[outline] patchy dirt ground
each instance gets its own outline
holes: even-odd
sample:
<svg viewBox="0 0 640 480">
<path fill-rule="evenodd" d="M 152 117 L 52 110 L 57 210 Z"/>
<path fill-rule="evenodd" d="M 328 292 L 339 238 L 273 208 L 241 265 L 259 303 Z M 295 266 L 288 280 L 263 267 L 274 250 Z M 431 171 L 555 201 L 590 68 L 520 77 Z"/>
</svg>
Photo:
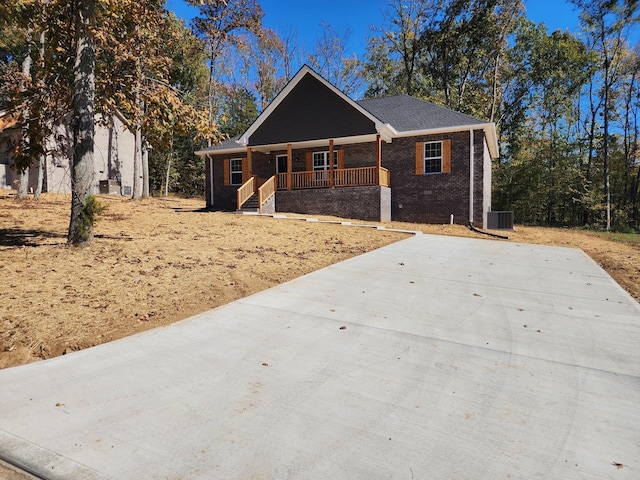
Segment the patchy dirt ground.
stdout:
<svg viewBox="0 0 640 480">
<path fill-rule="evenodd" d="M 189 317 L 345 259 L 402 239 L 407 235 L 370 228 L 355 228 L 333 224 L 202 211 L 203 201 L 172 198 L 136 202 L 112 196 L 98 197 L 109 207 L 96 225 L 94 242 L 90 248 L 78 249 L 66 247 L 70 197 L 66 195 L 45 195 L 41 201 L 16 201 L 14 193 L 2 192 L 0 198 L 0 275 L 3 281 L 0 308 L 0 368 L 65 354 Z M 516 232 L 507 232 L 510 241 L 547 244 L 581 248 L 599 263 L 636 298 L 640 300 L 640 243 L 636 241 L 619 242 L 602 235 L 572 230 L 519 227 Z M 461 226 L 388 223 L 387 228 L 420 229 L 426 233 L 487 238 Z"/>
</svg>

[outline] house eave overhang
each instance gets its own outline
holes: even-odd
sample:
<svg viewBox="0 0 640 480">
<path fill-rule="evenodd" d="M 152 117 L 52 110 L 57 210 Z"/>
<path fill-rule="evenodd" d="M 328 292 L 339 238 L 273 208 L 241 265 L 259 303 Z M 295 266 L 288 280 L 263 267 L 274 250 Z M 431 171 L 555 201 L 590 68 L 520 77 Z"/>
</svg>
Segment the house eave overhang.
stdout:
<svg viewBox="0 0 640 480">
<path fill-rule="evenodd" d="M 249 147 L 256 152 L 268 154 L 274 151 L 286 151 L 289 144 L 294 149 L 303 149 L 310 148 L 327 147 L 332 139 L 335 146 L 363 143 L 375 142 L 378 134 L 371 134 L 367 135 L 362 135 L 329 139 L 315 139 L 297 142 L 248 146 L 238 143 L 238 147 L 219 149 L 206 149 L 194 152 L 197 155 L 203 156 L 212 155 L 225 155 L 239 153 L 245 153 Z M 380 136 L 383 141 L 389 143 L 391 139 L 388 134 L 390 132 L 379 132 Z"/>
<path fill-rule="evenodd" d="M 462 125 L 429 129 L 406 131 L 399 131 L 395 137 L 399 138 L 426 135 L 432 135 L 477 130 L 482 130 L 484 131 L 490 155 L 494 159 L 499 157 L 499 150 L 496 131 L 494 123 L 479 123 L 481 124 Z"/>
<path fill-rule="evenodd" d="M 226 154 L 241 153 L 246 152 L 247 148 L 244 146 L 240 146 L 236 148 L 216 149 L 218 150 L 208 149 L 200 150 L 193 153 L 199 156 L 204 156 L 215 155 Z"/>
</svg>

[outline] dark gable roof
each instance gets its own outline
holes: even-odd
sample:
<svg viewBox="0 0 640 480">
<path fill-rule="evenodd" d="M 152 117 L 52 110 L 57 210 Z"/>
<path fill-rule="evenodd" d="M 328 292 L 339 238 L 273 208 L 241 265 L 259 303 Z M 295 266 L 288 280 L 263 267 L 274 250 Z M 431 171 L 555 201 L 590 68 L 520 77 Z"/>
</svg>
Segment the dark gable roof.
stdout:
<svg viewBox="0 0 640 480">
<path fill-rule="evenodd" d="M 249 137 L 249 145 L 262 145 L 297 142 L 323 139 L 356 136 L 376 133 L 375 123 L 326 86 L 311 74 L 307 72 L 275 108 L 268 117 Z"/>
<path fill-rule="evenodd" d="M 431 131 L 449 132 L 465 130 L 469 127 L 484 130 L 491 157 L 497 159 L 499 152 L 494 124 L 407 95 L 403 95 L 363 100 L 356 102 L 337 89 L 305 64 L 244 134 L 207 149 L 196 152 L 199 156 L 214 152 L 235 154 L 243 151 L 246 147 L 273 146 L 291 144 L 308 146 L 329 139 L 364 139 L 379 134 L 385 142 L 391 142 L 393 138 L 425 134 Z"/>
<path fill-rule="evenodd" d="M 398 95 L 387 97 L 362 100 L 357 103 L 384 123 L 389 124 L 398 132 L 409 132 L 452 127 L 477 125 L 487 123 L 476 118 L 406 95 Z"/>
</svg>

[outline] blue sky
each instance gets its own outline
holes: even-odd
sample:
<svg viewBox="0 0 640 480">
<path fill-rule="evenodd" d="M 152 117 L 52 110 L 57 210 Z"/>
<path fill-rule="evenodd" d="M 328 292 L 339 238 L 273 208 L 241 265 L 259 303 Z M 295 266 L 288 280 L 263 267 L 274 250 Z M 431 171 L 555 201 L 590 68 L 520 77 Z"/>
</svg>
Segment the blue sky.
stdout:
<svg viewBox="0 0 640 480">
<path fill-rule="evenodd" d="M 389 1 L 381 0 L 259 0 L 265 14 L 263 24 L 278 32 L 287 31 L 296 31 L 299 41 L 305 43 L 309 50 L 313 49 L 315 39 L 320 35 L 322 23 L 330 23 L 333 29 L 340 32 L 350 29 L 349 53 L 361 54 L 366 46 L 366 39 L 371 33 L 370 26 L 383 23 L 382 13 Z M 527 16 L 537 23 L 544 22 L 550 31 L 558 29 L 576 31 L 579 23 L 578 13 L 573 6 L 561 0 L 525 0 Z M 174 11 L 178 16 L 188 20 L 197 14 L 197 9 L 189 6 L 182 0 L 166 0 L 167 8 Z"/>
</svg>

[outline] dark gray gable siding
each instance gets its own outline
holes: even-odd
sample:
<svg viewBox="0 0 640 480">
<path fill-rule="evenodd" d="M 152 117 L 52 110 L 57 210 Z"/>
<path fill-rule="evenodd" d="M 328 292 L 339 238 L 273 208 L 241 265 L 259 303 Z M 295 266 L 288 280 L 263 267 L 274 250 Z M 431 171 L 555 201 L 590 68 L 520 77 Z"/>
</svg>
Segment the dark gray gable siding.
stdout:
<svg viewBox="0 0 640 480">
<path fill-rule="evenodd" d="M 395 96 L 362 100 L 357 103 L 362 107 L 384 123 L 388 123 L 399 132 L 406 132 L 433 129 L 481 124 L 486 122 L 470 116 L 406 95 Z"/>
<path fill-rule="evenodd" d="M 375 123 L 358 111 L 311 75 L 307 73 L 252 135 L 249 140 L 249 146 L 300 142 L 304 141 L 336 138 L 376 133 Z"/>
</svg>

